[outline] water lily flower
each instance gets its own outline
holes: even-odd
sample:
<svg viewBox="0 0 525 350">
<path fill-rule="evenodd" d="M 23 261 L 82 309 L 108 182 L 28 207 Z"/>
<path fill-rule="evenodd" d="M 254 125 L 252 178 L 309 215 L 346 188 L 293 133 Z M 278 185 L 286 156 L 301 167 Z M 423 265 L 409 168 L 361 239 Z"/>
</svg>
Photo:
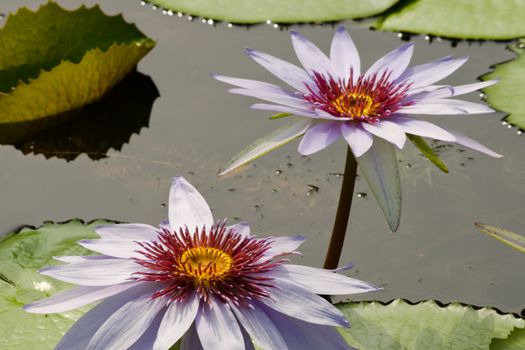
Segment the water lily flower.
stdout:
<svg viewBox="0 0 525 350">
<path fill-rule="evenodd" d="M 349 349 L 335 327 L 348 327 L 348 321 L 338 309 L 317 294 L 351 294 L 378 290 L 370 284 L 338 274 L 334 271 L 289 264 L 286 257 L 294 253 L 304 240 L 302 236 L 258 238 L 251 234 L 249 226 L 245 223 L 228 226 L 224 220 L 214 222 L 210 208 L 199 192 L 181 176 L 173 178 L 169 199 L 169 221 L 162 222 L 158 228 L 143 224 L 120 224 L 100 226 L 95 229 L 101 239 L 81 240 L 79 244 L 102 255 L 94 256 L 69 256 L 56 258 L 68 264 L 43 268 L 40 273 L 67 282 L 77 284 L 75 288 L 25 306 L 26 311 L 37 313 L 51 313 L 64 312 L 97 301 L 105 299 L 79 319 L 65 335 L 56 348 L 60 350 L 108 350 L 113 349 L 166 350 L 182 338 L 181 350 L 232 350 L 253 349 L 252 340 L 264 349 Z"/>
<path fill-rule="evenodd" d="M 344 27 L 339 26 L 333 38 L 329 58 L 311 42 L 295 31 L 291 32 L 292 43 L 296 54 L 303 68 L 256 50 L 248 48 L 246 54 L 290 87 L 282 87 L 265 82 L 215 75 L 215 79 L 235 86 L 229 92 L 261 99 L 270 103 L 258 103 L 251 106 L 255 109 L 266 110 L 295 116 L 290 123 L 253 143 L 233 158 L 218 174 L 224 174 L 274 149 L 302 136 L 298 149 L 301 155 L 310 155 L 325 148 L 341 137 L 345 139 L 387 217 L 392 216 L 391 228 L 397 228 L 400 204 L 399 176 L 394 146 L 400 149 L 404 147 L 408 134 L 416 135 L 459 144 L 495 157 L 502 156 L 475 141 L 459 133 L 445 129 L 429 122 L 411 117 L 418 114 L 429 115 L 445 115 L 490 113 L 495 111 L 486 105 L 449 98 L 468 93 L 495 84 L 495 80 L 458 86 L 434 84 L 450 75 L 467 61 L 467 57 L 459 58 L 447 56 L 428 63 L 409 67 L 413 49 L 413 43 L 405 44 L 383 56 L 362 73 L 361 63 L 358 52 L 350 36 Z"/>
</svg>

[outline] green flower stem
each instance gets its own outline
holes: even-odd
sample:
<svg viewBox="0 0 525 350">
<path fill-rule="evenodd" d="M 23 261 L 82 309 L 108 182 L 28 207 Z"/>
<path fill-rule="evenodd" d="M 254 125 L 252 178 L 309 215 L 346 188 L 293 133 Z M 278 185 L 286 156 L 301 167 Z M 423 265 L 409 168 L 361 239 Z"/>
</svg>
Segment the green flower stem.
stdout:
<svg viewBox="0 0 525 350">
<path fill-rule="evenodd" d="M 357 163 L 355 158 L 352 153 L 351 149 L 348 147 L 342 186 L 336 215 L 331 238 L 330 241 L 325 259 L 324 266 L 325 269 L 334 269 L 338 267 L 338 265 L 344 243 L 345 236 L 350 213 L 356 177 Z"/>
</svg>

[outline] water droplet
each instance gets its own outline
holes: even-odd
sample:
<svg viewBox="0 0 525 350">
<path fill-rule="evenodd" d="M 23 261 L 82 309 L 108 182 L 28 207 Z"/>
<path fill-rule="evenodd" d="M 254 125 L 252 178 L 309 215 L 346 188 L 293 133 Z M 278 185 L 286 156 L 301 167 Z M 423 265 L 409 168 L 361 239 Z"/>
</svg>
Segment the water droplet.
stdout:
<svg viewBox="0 0 525 350">
<path fill-rule="evenodd" d="M 277 24 L 273 24 L 273 28 L 277 29 L 278 27 L 279 29 L 279 25 Z"/>
<path fill-rule="evenodd" d="M 151 6 L 152 10 L 156 10 L 157 8 L 157 6 L 155 5 L 153 5 Z"/>
<path fill-rule="evenodd" d="M 521 135 L 523 133 L 522 130 L 518 130 L 517 133 L 519 135 Z"/>
<path fill-rule="evenodd" d="M 413 166 L 409 163 L 405 165 L 405 168 L 410 168 Z"/>
<path fill-rule="evenodd" d="M 160 206 L 164 208 L 165 206 L 166 208 L 166 203 L 161 203 Z"/>
<path fill-rule="evenodd" d="M 276 193 L 277 191 L 277 189 L 272 189 L 271 191 L 272 193 Z"/>
<path fill-rule="evenodd" d="M 184 15 L 180 12 L 177 12 L 177 16 L 180 18 Z"/>
<path fill-rule="evenodd" d="M 486 96 L 482 91 L 479 95 L 480 98 L 484 99 Z"/>
<path fill-rule="evenodd" d="M 512 128 L 512 125 L 510 123 L 507 127 L 508 129 Z"/>
<path fill-rule="evenodd" d="M 282 170 L 278 169 L 276 171 L 275 169 L 275 174 L 278 175 L 282 174 Z"/>
<path fill-rule="evenodd" d="M 214 24 L 214 20 L 212 19 L 208 19 L 207 23 L 210 25 L 213 25 Z"/>
<path fill-rule="evenodd" d="M 169 16 L 173 16 L 173 11 L 172 10 L 168 10 L 167 13 Z"/>
<path fill-rule="evenodd" d="M 232 28 L 233 26 L 233 24 L 231 23 L 229 23 L 227 24 L 228 28 Z"/>
<path fill-rule="evenodd" d="M 267 21 L 266 19 L 266 24 L 270 25 L 271 23 L 272 25 L 272 22 L 269 18 Z"/>
<path fill-rule="evenodd" d="M 442 38 L 440 37 L 436 37 L 436 41 L 441 42 L 442 40 Z"/>
<path fill-rule="evenodd" d="M 142 1 L 139 3 L 143 6 L 147 5 L 146 4 L 146 2 L 144 1 Z"/>
<path fill-rule="evenodd" d="M 402 39 L 403 37 L 403 33 L 399 33 L 397 34 L 398 38 Z"/>
<path fill-rule="evenodd" d="M 204 18 L 202 18 L 201 21 L 203 24 L 206 24 L 207 20 Z"/>
<path fill-rule="evenodd" d="M 194 18 L 190 15 L 186 18 L 190 21 L 194 20 L 192 19 Z"/>
<path fill-rule="evenodd" d="M 428 35 L 427 35 L 423 38 L 427 41 L 428 41 L 432 38 Z"/>
<path fill-rule="evenodd" d="M 502 121 L 502 125 L 507 125 L 507 122 L 506 121 Z"/>
<path fill-rule="evenodd" d="M 162 13 L 163 15 L 167 15 L 167 11 L 165 10 L 163 10 Z"/>
<path fill-rule="evenodd" d="M 358 198 L 365 198 L 367 197 L 367 193 L 363 192 L 358 192 L 357 195 Z"/>
</svg>

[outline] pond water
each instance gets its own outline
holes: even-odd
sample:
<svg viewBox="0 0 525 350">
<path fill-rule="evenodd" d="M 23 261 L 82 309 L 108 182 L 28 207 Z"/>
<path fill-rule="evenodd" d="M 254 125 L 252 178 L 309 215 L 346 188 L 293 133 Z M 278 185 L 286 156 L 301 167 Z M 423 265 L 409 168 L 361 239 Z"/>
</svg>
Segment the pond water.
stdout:
<svg viewBox="0 0 525 350">
<path fill-rule="evenodd" d="M 136 23 L 140 30 L 157 41 L 157 47 L 139 63 L 138 70 L 145 75 L 124 84 L 137 84 L 125 90 L 145 97 L 137 108 L 118 109 L 94 120 L 18 146 L 0 145 L 0 235 L 25 224 L 39 226 L 45 219 L 57 222 L 73 218 L 88 220 L 100 218 L 155 224 L 167 216 L 167 197 L 171 176 L 181 173 L 200 190 L 213 209 L 215 217 L 250 221 L 254 233 L 262 235 L 304 234 L 307 238 L 299 263 L 318 266 L 322 264 L 335 212 L 347 146 L 341 141 L 310 157 L 301 157 L 296 151 L 297 143 L 290 144 L 223 178 L 216 177 L 217 170 L 232 156 L 252 141 L 277 127 L 282 122 L 268 120 L 268 113 L 248 109 L 255 100 L 226 93 L 227 86 L 211 79 L 211 72 L 266 81 L 272 81 L 271 75 L 243 55 L 243 48 L 250 46 L 296 63 L 288 32 L 265 25 L 229 28 L 225 23 L 207 25 L 198 20 L 166 16 L 136 1 L 113 1 L 70 0 L 57 2 L 68 8 L 99 3 L 104 12 L 111 14 L 123 13 L 127 21 Z M 350 275 L 385 287 L 384 291 L 353 298 L 388 300 L 401 297 L 411 300 L 436 299 L 444 302 L 459 301 L 482 306 L 489 305 L 507 312 L 521 312 L 525 307 L 523 295 L 525 256 L 478 232 L 472 223 L 481 221 L 517 232 L 525 232 L 525 163 L 523 159 L 524 139 L 501 124 L 502 113 L 469 117 L 443 116 L 429 118 L 440 125 L 462 132 L 504 155 L 504 159 L 494 159 L 466 149 L 440 144 L 441 157 L 450 169 L 450 174 L 443 174 L 409 145 L 398 154 L 402 172 L 403 206 L 401 226 L 396 234 L 390 232 L 383 216 L 364 179 L 357 182 L 351 217 L 341 263 L 353 262 L 356 266 Z M 411 38 L 416 44 L 413 62 L 420 63 L 450 54 L 470 56 L 470 60 L 446 82 L 454 84 L 469 83 L 490 70 L 490 65 L 513 58 L 502 42 L 459 42 L 455 48 L 447 40 L 428 42 L 423 35 Z M 402 43 L 396 34 L 370 31 L 366 22 L 347 22 L 347 26 L 360 51 L 365 66 Z M 327 51 L 334 31 L 333 25 L 307 26 L 297 27 L 302 33 Z M 78 137 L 107 142 L 108 147 L 123 148 L 103 154 L 103 148 L 88 148 L 91 155 L 82 154 L 76 157 Z M 8 13 L 23 5 L 36 9 L 44 0 L 17 1 L 2 1 L 0 12 Z M 154 102 L 148 121 L 147 112 L 157 90 L 161 95 Z M 30 153 L 43 148 L 53 157 Z M 115 144 L 107 141 L 107 135 L 120 139 Z M 467 99 L 479 101 L 479 94 L 473 93 Z"/>
</svg>

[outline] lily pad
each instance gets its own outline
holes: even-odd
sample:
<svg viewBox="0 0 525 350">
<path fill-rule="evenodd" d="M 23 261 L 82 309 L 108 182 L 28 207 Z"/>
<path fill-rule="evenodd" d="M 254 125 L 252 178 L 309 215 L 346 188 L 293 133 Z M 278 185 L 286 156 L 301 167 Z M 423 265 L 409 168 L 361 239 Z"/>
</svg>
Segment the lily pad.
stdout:
<svg viewBox="0 0 525 350">
<path fill-rule="evenodd" d="M 0 348 L 14 350 L 39 349 L 52 349 L 72 324 L 90 308 L 89 306 L 65 313 L 44 315 L 27 313 L 21 307 L 26 304 L 47 297 L 70 287 L 70 285 L 39 274 L 37 270 L 45 266 L 58 264 L 52 257 L 62 255 L 86 255 L 89 251 L 74 243 L 81 239 L 98 237 L 93 230 L 95 226 L 107 223 L 101 220 L 85 224 L 78 220 L 73 220 L 66 223 L 60 224 L 48 223 L 37 229 L 26 227 L 19 231 L 0 238 L 0 308 Z"/>
<path fill-rule="evenodd" d="M 152 106 L 159 93 L 154 83 L 150 77 L 135 71 L 128 75 L 114 87 L 100 100 L 79 109 L 46 119 L 46 123 L 41 123 L 39 120 L 5 124 L 0 128 L 0 144 L 8 144 L 13 145 L 25 154 L 42 154 L 47 158 L 55 157 L 71 161 L 81 154 L 85 154 L 93 160 L 103 159 L 110 149 L 120 150 L 125 142 L 129 142 L 132 134 L 139 133 L 142 128 L 148 126 Z"/>
<path fill-rule="evenodd" d="M 494 226 L 489 225 L 480 223 L 475 223 L 475 226 L 482 232 L 498 240 L 519 251 L 525 254 L 525 236 L 520 235 L 516 233 Z"/>
<path fill-rule="evenodd" d="M 502 1 L 486 0 L 402 0 L 390 10 L 375 24 L 375 28 L 383 30 L 428 34 L 453 38 L 506 40 L 525 36 L 525 23 L 523 19 L 525 15 L 525 4 L 520 0 L 506 0 Z"/>
<path fill-rule="evenodd" d="M 91 8 L 81 7 L 74 11 L 68 11 L 51 1 L 34 12 L 26 8 L 22 8 L 7 18 L 5 26 L 0 30 L 0 109 L 2 113 L 0 117 L 0 128 L 5 123 L 10 123 L 41 119 L 79 108 L 99 99 L 134 68 L 139 60 L 153 48 L 155 43 L 138 30 L 135 26 L 126 22 L 121 15 L 115 16 L 106 16 L 98 6 Z"/>
<path fill-rule="evenodd" d="M 342 304 L 338 305 L 339 309 L 349 318 L 351 329 L 341 329 L 340 332 L 349 344 L 362 350 L 431 349 L 480 350 L 489 350 L 492 342 L 496 340 L 504 345 L 511 332 L 521 331 L 525 326 L 524 320 L 511 314 L 503 315 L 490 308 L 477 309 L 456 303 L 442 306 L 433 301 L 426 301 L 413 305 L 401 300 L 395 300 L 387 305 L 377 302 L 365 302 Z M 513 349 L 502 347 L 497 349 Z"/>
<path fill-rule="evenodd" d="M 517 126 L 522 129 L 525 129 L 525 103 L 523 99 L 525 92 L 525 40 L 509 47 L 517 56 L 514 60 L 496 65 L 493 72 L 482 76 L 482 80 L 499 79 L 498 84 L 483 89 L 487 101 L 491 106 L 508 114 L 505 120 L 510 123 Z"/>
<path fill-rule="evenodd" d="M 279 0 L 259 0 L 255 1 L 239 0 L 151 0 L 147 2 L 166 9 L 212 19 L 244 24 L 260 23 L 268 20 L 279 23 L 319 22 L 326 21 L 335 21 L 353 18 L 359 18 L 371 16 L 381 13 L 397 2 L 398 0 Z"/>
</svg>

